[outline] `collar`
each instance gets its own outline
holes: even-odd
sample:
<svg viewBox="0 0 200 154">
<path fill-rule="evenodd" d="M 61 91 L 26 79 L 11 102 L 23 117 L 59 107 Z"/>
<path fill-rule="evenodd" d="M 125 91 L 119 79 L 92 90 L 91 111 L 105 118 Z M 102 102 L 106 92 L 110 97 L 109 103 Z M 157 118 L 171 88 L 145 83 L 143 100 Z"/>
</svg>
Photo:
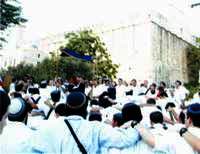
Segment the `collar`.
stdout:
<svg viewBox="0 0 200 154">
<path fill-rule="evenodd" d="M 61 118 L 69 120 L 84 120 L 84 118 L 80 116 L 76 115 L 70 115 L 72 116 L 63 117 L 59 117 Z"/>
</svg>

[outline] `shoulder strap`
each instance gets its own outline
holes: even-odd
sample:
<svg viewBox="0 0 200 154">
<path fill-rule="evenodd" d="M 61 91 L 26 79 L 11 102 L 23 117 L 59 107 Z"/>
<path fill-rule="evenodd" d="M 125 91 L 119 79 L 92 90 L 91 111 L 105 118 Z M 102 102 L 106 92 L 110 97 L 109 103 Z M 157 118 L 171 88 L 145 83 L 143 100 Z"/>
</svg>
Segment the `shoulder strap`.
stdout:
<svg viewBox="0 0 200 154">
<path fill-rule="evenodd" d="M 50 116 L 50 115 L 52 112 L 54 108 L 52 107 L 51 107 L 47 115 L 47 116 L 44 117 L 44 120 L 48 120 Z"/>
<path fill-rule="evenodd" d="M 38 103 L 41 98 L 41 96 L 40 96 L 35 100 L 32 96 L 31 99 L 32 100 L 34 104 L 38 104 Z"/>
<path fill-rule="evenodd" d="M 82 153 L 83 154 L 87 154 L 87 151 L 86 150 L 79 140 L 75 133 L 68 120 L 66 119 L 64 120 L 70 131 L 77 144 L 79 149 Z"/>
</svg>

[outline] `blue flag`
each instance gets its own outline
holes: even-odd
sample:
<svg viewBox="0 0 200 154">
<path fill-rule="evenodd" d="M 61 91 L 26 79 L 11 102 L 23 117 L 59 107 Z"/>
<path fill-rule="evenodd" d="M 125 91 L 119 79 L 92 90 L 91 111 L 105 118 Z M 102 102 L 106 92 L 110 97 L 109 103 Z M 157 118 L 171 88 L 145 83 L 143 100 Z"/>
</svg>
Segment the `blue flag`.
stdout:
<svg viewBox="0 0 200 154">
<path fill-rule="evenodd" d="M 62 52 L 70 56 L 80 59 L 87 61 L 89 61 L 93 60 L 93 57 L 88 55 L 83 55 L 73 50 L 72 50 L 65 48 L 60 50 L 62 51 Z"/>
</svg>

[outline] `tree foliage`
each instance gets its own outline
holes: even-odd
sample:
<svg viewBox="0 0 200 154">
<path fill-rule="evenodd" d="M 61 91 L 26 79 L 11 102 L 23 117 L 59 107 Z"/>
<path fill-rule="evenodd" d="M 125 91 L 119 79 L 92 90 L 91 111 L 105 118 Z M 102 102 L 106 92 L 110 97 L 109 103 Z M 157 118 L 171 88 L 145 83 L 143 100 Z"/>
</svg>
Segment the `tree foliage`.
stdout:
<svg viewBox="0 0 200 154">
<path fill-rule="evenodd" d="M 14 67 L 8 67 L 8 69 L 6 70 L 1 70 L 0 72 L 0 76 L 8 76 L 8 75 L 19 79 L 23 78 L 25 75 L 29 75 L 33 77 L 35 81 L 35 82 L 39 82 L 43 80 L 53 79 L 57 76 L 61 77 L 65 79 L 69 79 L 74 76 L 80 75 L 88 79 L 92 79 L 93 75 L 93 73 L 91 67 L 92 67 L 91 64 L 89 64 L 79 60 L 79 61 L 69 58 L 62 57 L 57 59 L 56 60 L 52 58 L 51 59 L 47 58 L 42 61 L 42 62 L 35 65 L 23 63 L 21 63 Z"/>
<path fill-rule="evenodd" d="M 6 29 L 15 25 L 18 25 L 27 21 L 25 18 L 21 17 L 21 14 L 22 10 L 21 6 L 19 6 L 20 3 L 16 0 L 1 0 L 0 3 L 0 30 L 1 34 L 0 39 L 0 47 L 2 47 L 3 42 L 7 41 L 6 40 L 4 36 L 3 38 L 3 33 L 4 33 Z"/>
<path fill-rule="evenodd" d="M 111 57 L 108 53 L 104 43 L 101 41 L 100 37 L 95 34 L 92 30 L 81 30 L 83 31 L 73 32 L 67 33 L 65 36 L 66 41 L 64 46 L 62 46 L 62 47 L 77 51 L 78 52 L 83 55 L 88 55 L 93 56 L 93 62 L 92 60 L 93 65 L 93 69 L 95 73 L 95 77 L 97 77 L 106 76 L 110 78 L 115 78 L 116 76 L 118 65 L 112 63 Z"/>
<path fill-rule="evenodd" d="M 199 79 L 200 63 L 200 49 L 199 47 L 191 46 L 190 46 L 187 51 L 187 61 L 188 71 L 189 81 L 195 85 L 196 84 L 198 84 Z"/>
</svg>

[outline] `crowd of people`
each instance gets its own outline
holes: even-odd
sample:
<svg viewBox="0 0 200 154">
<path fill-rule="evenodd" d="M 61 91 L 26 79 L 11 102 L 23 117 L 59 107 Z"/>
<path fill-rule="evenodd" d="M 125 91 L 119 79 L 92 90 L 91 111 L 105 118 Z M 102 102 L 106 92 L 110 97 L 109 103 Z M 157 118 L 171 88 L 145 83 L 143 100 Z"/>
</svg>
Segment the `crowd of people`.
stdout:
<svg viewBox="0 0 200 154">
<path fill-rule="evenodd" d="M 195 154 L 200 153 L 200 90 L 194 95 L 193 99 L 185 100 L 189 92 L 184 86 L 181 81 L 176 80 L 172 86 L 168 87 L 165 82 L 155 83 L 148 83 L 148 80 L 140 81 L 140 84 L 135 78 L 128 82 L 120 78 L 116 81 L 104 77 L 90 81 L 79 77 L 75 77 L 69 80 L 65 80 L 61 78 L 56 78 L 52 80 L 44 80 L 39 83 L 34 83 L 33 78 L 26 75 L 23 79 L 13 79 L 7 92 L 3 87 L 3 79 L 0 77 L 0 154 L 12 154 L 17 153 L 21 154 L 36 153 L 61 154 L 76 154 L 80 153 L 87 154 L 178 154 Z"/>
</svg>

